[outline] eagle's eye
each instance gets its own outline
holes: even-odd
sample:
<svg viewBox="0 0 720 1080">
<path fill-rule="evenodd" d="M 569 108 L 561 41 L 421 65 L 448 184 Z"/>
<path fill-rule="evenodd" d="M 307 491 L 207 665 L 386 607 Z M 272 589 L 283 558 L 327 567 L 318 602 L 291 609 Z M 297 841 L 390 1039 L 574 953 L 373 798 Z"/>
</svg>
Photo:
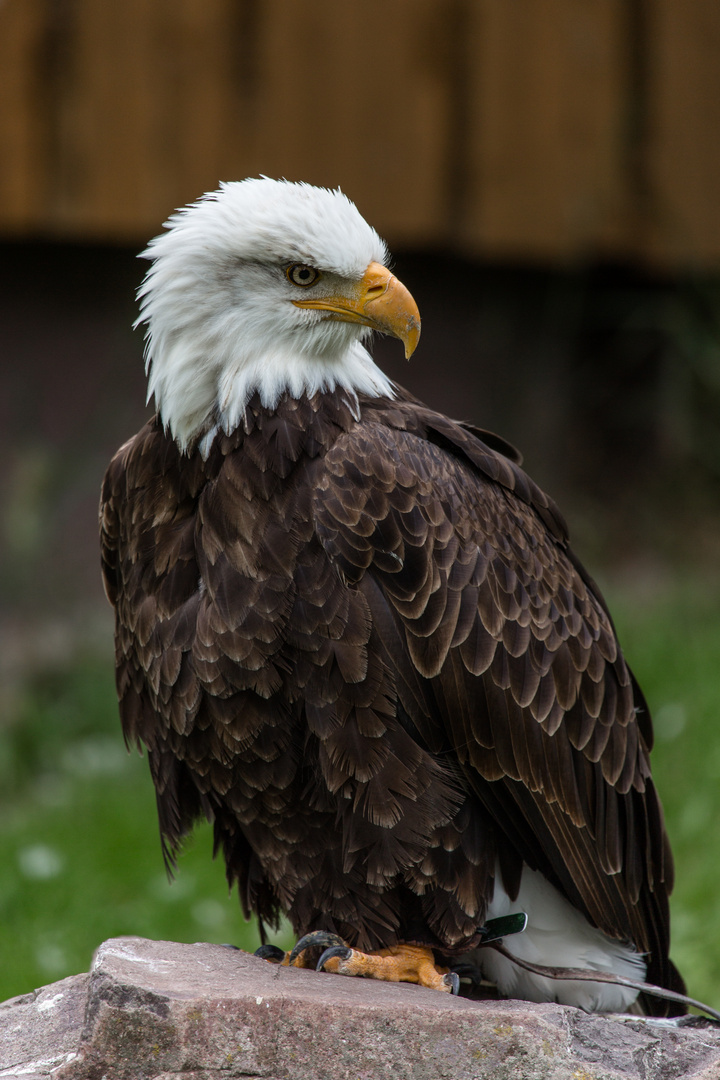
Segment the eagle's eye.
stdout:
<svg viewBox="0 0 720 1080">
<path fill-rule="evenodd" d="M 289 281 L 297 286 L 303 287 L 307 287 L 316 283 L 322 274 L 315 268 L 304 264 L 293 264 L 286 269 L 286 275 Z"/>
</svg>

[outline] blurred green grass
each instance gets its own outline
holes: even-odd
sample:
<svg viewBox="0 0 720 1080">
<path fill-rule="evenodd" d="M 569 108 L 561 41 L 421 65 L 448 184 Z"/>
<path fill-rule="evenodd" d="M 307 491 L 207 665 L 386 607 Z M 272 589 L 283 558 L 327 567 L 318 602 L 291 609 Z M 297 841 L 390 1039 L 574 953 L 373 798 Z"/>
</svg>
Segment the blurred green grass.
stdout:
<svg viewBox="0 0 720 1080">
<path fill-rule="evenodd" d="M 687 982 L 689 995 L 720 1008 L 720 610 L 720 582 L 699 576 L 693 580 L 659 590 L 649 599 L 642 589 L 608 590 L 608 598 L 623 649 L 645 693 L 654 719 L 655 745 L 652 757 L 653 775 L 663 803 L 675 864 L 675 886 L 671 902 L 672 924 L 671 954 Z"/>
<path fill-rule="evenodd" d="M 48 671 L 32 679 L 22 690 L 12 723 L 0 730 L 0 953 L 0 1000 L 89 968 L 94 949 L 109 936 L 127 935 L 182 941 L 230 942 L 251 951 L 260 943 L 255 924 L 244 922 L 236 894 L 229 895 L 221 859 L 213 861 L 211 827 L 200 825 L 180 857 L 174 882 L 168 882 L 161 854 L 153 790 L 146 759 L 126 752 L 119 726 L 111 658 L 85 656 L 70 668 Z"/>
<path fill-rule="evenodd" d="M 20 689 L 11 720 L 0 728 L 0 980 L 0 1000 L 88 968 L 95 947 L 106 938 L 122 934 L 187 941 L 231 942 L 249 950 L 259 943 L 255 924 L 244 923 L 235 893 L 229 896 L 221 861 L 213 861 L 210 826 L 199 826 L 180 858 L 175 882 L 167 882 L 160 852 L 153 792 L 145 759 L 125 751 L 119 727 L 110 658 L 87 655 L 67 667 L 37 674 Z M 720 818 L 720 739 L 715 735 L 720 709 L 720 587 L 689 582 L 650 589 L 631 584 L 606 590 L 624 650 L 643 687 L 655 717 L 656 739 L 652 768 L 663 800 L 677 867 L 673 902 L 673 956 L 695 997 L 720 1006 L 720 846 L 716 829 Z"/>
</svg>

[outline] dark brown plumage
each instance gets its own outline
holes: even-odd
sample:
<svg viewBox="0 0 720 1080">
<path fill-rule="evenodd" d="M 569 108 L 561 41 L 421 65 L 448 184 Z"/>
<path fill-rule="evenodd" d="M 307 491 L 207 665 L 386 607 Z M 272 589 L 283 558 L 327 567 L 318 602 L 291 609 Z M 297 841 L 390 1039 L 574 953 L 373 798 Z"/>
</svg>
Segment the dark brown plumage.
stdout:
<svg viewBox="0 0 720 1080">
<path fill-rule="evenodd" d="M 156 418 L 117 453 L 104 480 L 101 513 L 104 578 L 116 614 L 117 682 L 125 738 L 147 747 L 168 860 L 199 815 L 208 815 L 245 910 L 272 926 L 284 911 L 297 933 L 326 927 L 364 950 L 404 940 L 427 942 L 448 955 L 466 951 L 476 939 L 499 863 L 506 892 L 516 897 L 523 863 L 543 874 L 594 926 L 648 954 L 648 980 L 677 990 L 682 984 L 668 957 L 672 863 L 648 761 L 652 737 L 648 708 L 622 655 L 603 599 L 569 547 L 564 523 L 554 504 L 524 473 L 502 440 L 437 414 L 409 397 L 360 397 L 360 409 L 341 389 L 295 398 L 286 393 L 273 410 L 252 397 L 236 430 L 216 437 L 205 460 L 196 447 L 183 454 Z M 647 1008 L 664 1014 L 666 1003 L 654 1001 Z"/>
<path fill-rule="evenodd" d="M 396 975 L 449 991 L 459 980 L 436 970 L 425 944 L 447 958 L 473 952 L 483 921 L 524 909 L 528 927 L 505 947 L 517 960 L 649 979 L 674 989 L 682 985 L 668 958 L 671 860 L 647 758 L 652 736 L 647 707 L 624 661 L 604 602 L 568 547 L 565 525 L 555 507 L 520 468 L 516 453 L 499 438 L 434 413 L 391 384 L 361 345 L 372 328 L 402 339 L 409 357 L 420 338 L 419 312 L 410 294 L 386 267 L 387 248 L 342 193 L 265 179 L 229 184 L 173 217 L 144 254 L 154 262 L 140 291 L 150 387 L 159 415 L 117 454 L 106 475 L 102 509 L 103 562 L 107 592 L 116 609 L 117 681 L 125 739 L 147 745 L 167 861 L 200 814 L 208 816 L 245 910 L 271 926 L 284 911 L 298 934 L 325 930 L 366 951 L 410 943 L 388 965 L 332 942 L 329 970 Z M 504 993 L 610 1011 L 630 1007 L 635 991 L 584 981 L 552 982 L 485 948 L 481 966 Z"/>
</svg>

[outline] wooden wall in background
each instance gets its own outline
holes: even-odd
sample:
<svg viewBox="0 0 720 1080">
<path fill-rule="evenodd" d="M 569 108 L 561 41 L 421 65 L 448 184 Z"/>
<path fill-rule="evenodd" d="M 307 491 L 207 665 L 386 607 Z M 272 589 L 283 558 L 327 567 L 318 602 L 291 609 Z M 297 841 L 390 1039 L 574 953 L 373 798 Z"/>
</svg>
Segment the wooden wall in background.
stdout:
<svg viewBox="0 0 720 1080">
<path fill-rule="evenodd" d="M 225 180 L 263 173 L 342 187 L 394 246 L 443 248 L 470 256 L 555 262 L 618 257 L 677 269 L 720 267 L 720 3 L 716 0 L 383 0 L 383 4 L 294 3 L 282 0 L 6 0 L 0 3 L 0 235 L 140 243 L 155 232 L 171 210 Z"/>
</svg>

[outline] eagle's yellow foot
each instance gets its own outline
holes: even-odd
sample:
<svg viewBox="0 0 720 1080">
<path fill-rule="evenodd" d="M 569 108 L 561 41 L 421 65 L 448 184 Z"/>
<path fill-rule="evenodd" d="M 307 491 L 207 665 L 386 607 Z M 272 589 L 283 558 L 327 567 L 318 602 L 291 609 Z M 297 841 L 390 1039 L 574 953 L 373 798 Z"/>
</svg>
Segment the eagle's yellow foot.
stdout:
<svg viewBox="0 0 720 1080">
<path fill-rule="evenodd" d="M 357 976 L 395 982 L 409 982 L 441 991 L 455 994 L 459 992 L 460 981 L 458 975 L 436 965 L 432 950 L 425 947 L 401 944 L 367 954 L 343 945 L 330 946 L 321 956 L 317 964 L 317 969 L 349 976 Z"/>
<path fill-rule="evenodd" d="M 369 953 L 350 948 L 337 935 L 324 931 L 317 931 L 301 937 L 290 952 L 286 953 L 274 946 L 266 945 L 256 950 L 255 955 L 279 964 L 305 968 L 314 966 L 306 952 L 325 947 L 317 963 L 315 969 L 350 976 L 372 978 L 385 981 L 414 983 L 444 992 L 458 994 L 460 983 L 458 974 L 436 965 L 431 948 L 402 944 Z"/>
</svg>

